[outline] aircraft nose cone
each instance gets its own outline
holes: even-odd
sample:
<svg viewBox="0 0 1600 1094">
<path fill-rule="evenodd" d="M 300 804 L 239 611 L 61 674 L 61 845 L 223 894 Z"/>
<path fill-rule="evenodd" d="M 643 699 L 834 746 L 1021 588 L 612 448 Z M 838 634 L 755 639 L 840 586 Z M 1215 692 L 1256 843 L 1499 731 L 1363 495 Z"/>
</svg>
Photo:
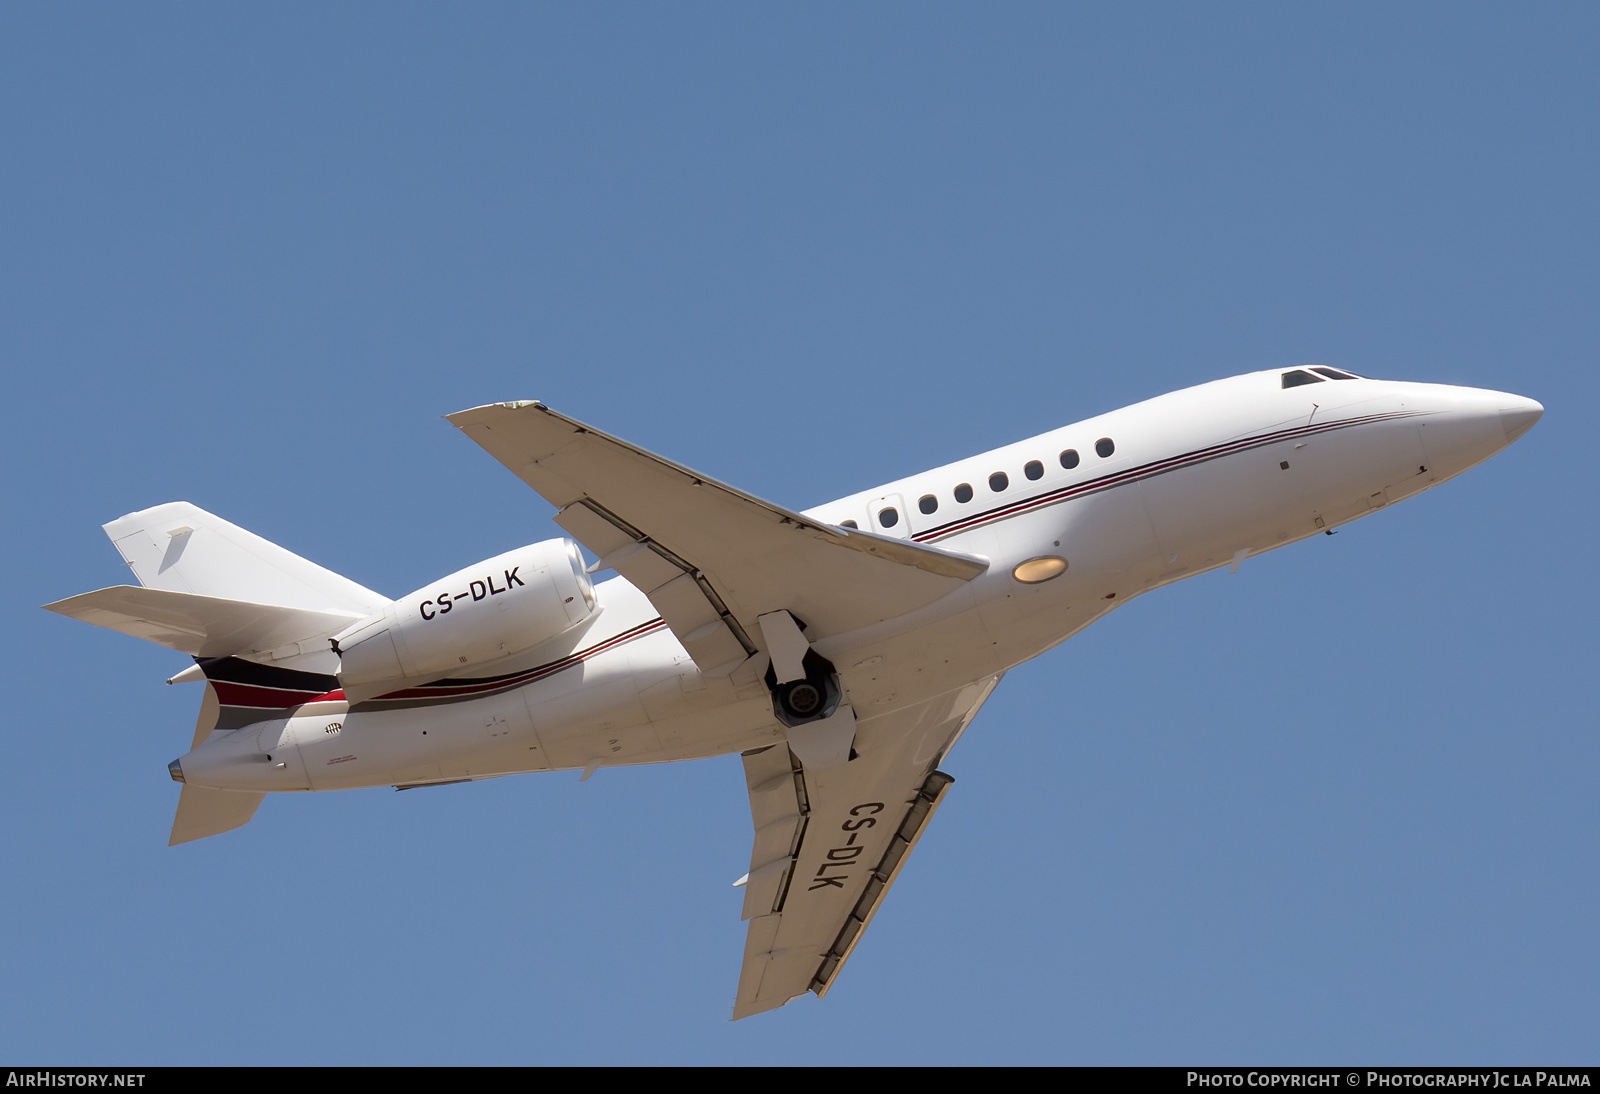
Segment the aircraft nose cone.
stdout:
<svg viewBox="0 0 1600 1094">
<path fill-rule="evenodd" d="M 1499 416 L 1508 444 L 1515 441 L 1531 429 L 1540 419 L 1544 412 L 1543 406 L 1535 400 L 1516 396 L 1506 396 L 1499 410 Z"/>
</svg>

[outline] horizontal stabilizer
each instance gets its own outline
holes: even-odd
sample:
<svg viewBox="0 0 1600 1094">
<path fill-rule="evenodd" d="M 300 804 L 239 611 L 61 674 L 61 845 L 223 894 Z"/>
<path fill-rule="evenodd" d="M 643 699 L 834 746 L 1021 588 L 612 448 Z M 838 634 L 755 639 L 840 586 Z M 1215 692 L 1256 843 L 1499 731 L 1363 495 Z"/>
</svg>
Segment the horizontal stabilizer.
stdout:
<svg viewBox="0 0 1600 1094">
<path fill-rule="evenodd" d="M 278 660 L 314 653 L 332 653 L 326 639 L 362 617 L 354 612 L 286 607 L 134 586 L 117 586 L 82 594 L 45 606 L 49 611 L 137 637 L 201 658 L 236 656 L 257 660 Z"/>
</svg>

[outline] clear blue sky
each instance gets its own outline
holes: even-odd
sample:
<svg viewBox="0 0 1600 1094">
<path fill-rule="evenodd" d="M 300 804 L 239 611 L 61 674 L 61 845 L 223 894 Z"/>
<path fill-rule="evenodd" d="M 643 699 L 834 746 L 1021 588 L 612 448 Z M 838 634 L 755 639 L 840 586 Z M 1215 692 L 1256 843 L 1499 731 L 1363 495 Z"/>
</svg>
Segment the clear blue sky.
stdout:
<svg viewBox="0 0 1600 1094">
<path fill-rule="evenodd" d="M 0 357 L 6 382 L 3 660 L 11 680 L 0 813 L 0 1058 L 33 1063 L 1595 1062 L 1600 1003 L 1596 682 L 1595 347 L 1600 331 L 1600 7 L 1446 4 L 7 5 L 0 12 Z M 747 866 L 749 822 L 737 759 L 449 787 L 270 798 L 246 830 L 175 849 L 164 846 L 177 794 L 164 765 L 186 748 L 199 692 L 161 685 L 182 656 L 41 612 L 39 604 L 127 578 L 99 523 L 168 499 L 192 501 L 392 596 L 503 549 L 557 534 L 548 507 L 439 417 L 487 401 L 534 397 L 760 495 L 800 508 L 1178 387 L 1306 360 L 1371 374 L 1509 389 L 1544 401 L 1546 420 L 1513 448 L 1455 482 L 1343 530 L 1143 598 L 1008 678 L 949 760 L 952 795 L 830 997 L 729 1024 L 743 935 L 733 881 Z"/>
</svg>

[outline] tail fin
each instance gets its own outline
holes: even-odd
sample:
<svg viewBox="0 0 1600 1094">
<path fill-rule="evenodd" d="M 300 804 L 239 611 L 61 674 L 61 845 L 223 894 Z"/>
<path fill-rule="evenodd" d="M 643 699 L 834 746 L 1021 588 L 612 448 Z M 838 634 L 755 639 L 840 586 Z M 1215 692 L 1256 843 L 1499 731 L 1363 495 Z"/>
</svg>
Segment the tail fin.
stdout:
<svg viewBox="0 0 1600 1094">
<path fill-rule="evenodd" d="M 104 529 L 143 587 L 234 600 L 317 610 L 340 610 L 366 615 L 380 610 L 390 602 L 385 597 L 186 502 L 172 502 L 122 517 L 105 525 Z"/>
<path fill-rule="evenodd" d="M 170 846 L 210 836 L 241 827 L 251 820 L 265 796 L 264 792 L 245 792 L 221 790 L 185 785 L 182 789 L 169 840 Z M 198 747 L 210 735 L 218 720 L 220 705 L 214 689 L 208 684 L 197 723 L 191 749 Z"/>
<path fill-rule="evenodd" d="M 385 597 L 186 502 L 174 502 L 124 516 L 103 527 L 143 588 L 115 587 L 46 605 L 50 610 L 190 653 L 199 663 L 168 682 L 205 676 L 207 683 L 191 749 L 199 747 L 217 727 L 228 729 L 273 716 L 337 687 L 337 678 L 314 671 L 338 663 L 326 639 L 352 621 L 382 610 L 390 603 Z M 241 827 L 253 817 L 264 795 L 184 785 L 168 843 L 182 843 Z"/>
</svg>

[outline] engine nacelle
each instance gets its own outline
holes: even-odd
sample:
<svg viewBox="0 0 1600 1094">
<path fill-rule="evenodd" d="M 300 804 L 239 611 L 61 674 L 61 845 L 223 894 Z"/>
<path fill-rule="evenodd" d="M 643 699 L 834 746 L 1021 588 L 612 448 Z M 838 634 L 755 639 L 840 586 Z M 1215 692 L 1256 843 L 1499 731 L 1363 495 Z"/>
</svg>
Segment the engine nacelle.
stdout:
<svg viewBox="0 0 1600 1094">
<path fill-rule="evenodd" d="M 411 684 L 462 673 L 537 645 L 583 624 L 597 609 L 593 589 L 577 545 L 569 539 L 554 539 L 510 551 L 454 573 L 391 603 L 385 610 L 351 626 L 332 639 L 341 658 L 340 683 L 352 703 Z"/>
</svg>

